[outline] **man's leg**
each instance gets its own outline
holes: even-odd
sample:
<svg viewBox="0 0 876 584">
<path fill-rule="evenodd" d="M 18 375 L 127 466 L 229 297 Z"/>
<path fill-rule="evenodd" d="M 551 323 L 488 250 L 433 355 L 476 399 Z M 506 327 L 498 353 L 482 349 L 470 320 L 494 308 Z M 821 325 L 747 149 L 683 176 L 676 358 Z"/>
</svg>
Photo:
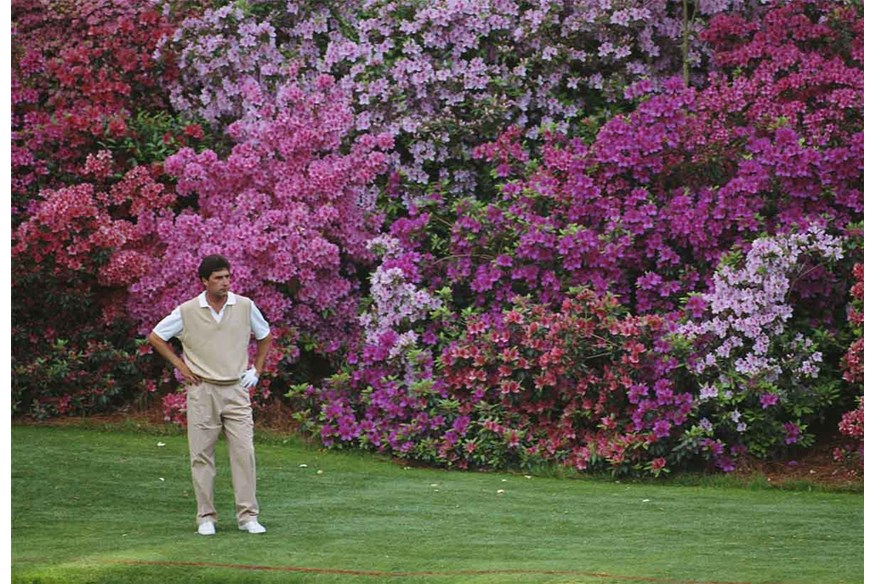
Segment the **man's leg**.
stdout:
<svg viewBox="0 0 876 584">
<path fill-rule="evenodd" d="M 221 428 L 220 412 L 216 402 L 218 388 L 210 384 L 203 383 L 189 387 L 187 393 L 187 421 L 191 468 L 193 485 L 197 503 L 197 515 L 196 520 L 198 525 L 206 521 L 216 522 L 218 518 L 213 499 L 213 486 L 216 472 L 214 450 Z"/>
<path fill-rule="evenodd" d="M 253 422 L 249 391 L 241 385 L 222 387 L 226 396 L 222 413 L 223 422 L 228 449 L 235 497 L 238 524 L 242 526 L 251 520 L 256 519 L 259 513 L 259 508 L 256 496 L 256 479 L 255 458 L 253 442 Z"/>
</svg>

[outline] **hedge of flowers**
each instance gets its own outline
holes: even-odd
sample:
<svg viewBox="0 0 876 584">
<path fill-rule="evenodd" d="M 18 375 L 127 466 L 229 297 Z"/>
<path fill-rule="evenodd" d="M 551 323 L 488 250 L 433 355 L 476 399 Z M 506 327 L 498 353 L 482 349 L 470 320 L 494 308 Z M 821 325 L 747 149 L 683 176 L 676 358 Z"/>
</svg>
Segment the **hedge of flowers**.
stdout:
<svg viewBox="0 0 876 584">
<path fill-rule="evenodd" d="M 326 445 L 363 447 L 440 465 L 496 468 L 559 464 L 583 470 L 657 474 L 702 463 L 730 472 L 744 456 L 771 457 L 809 446 L 831 428 L 854 441 L 836 457 L 854 459 L 863 445 L 863 12 L 859 3 L 820 0 L 660 2 L 473 1 L 233 2 L 92 0 L 74 3 L 13 0 L 13 401 L 16 413 L 43 416 L 93 412 L 161 394 L 169 419 L 182 420 L 184 403 L 171 373 L 138 339 L 199 286 L 193 272 L 201 254 L 222 252 L 233 261 L 237 291 L 257 299 L 279 340 L 255 403 L 282 398 Z"/>
<path fill-rule="evenodd" d="M 167 44 L 179 48 L 181 76 L 169 88 L 176 107 L 214 122 L 233 119 L 249 108 L 251 91 L 270 91 L 289 77 L 282 63 L 292 57 L 314 73 L 331 73 L 348 91 L 357 111 L 356 128 L 363 131 L 389 132 L 399 143 L 392 156 L 397 171 L 419 186 L 435 180 L 447 180 L 458 190 L 474 185 L 474 172 L 463 163 L 482 138 L 510 124 L 521 125 L 534 138 L 543 124 L 555 124 L 562 130 L 578 126 L 587 113 L 600 111 L 618 100 L 630 81 L 670 73 L 684 60 L 700 77 L 706 47 L 697 35 L 709 16 L 728 9 L 756 12 L 757 5 L 733 0 L 701 2 L 685 16 L 683 3 L 640 2 L 636 3 L 484 0 L 421 2 L 417 0 L 366 0 L 354 6 L 341 1 L 315 2 L 294 1 L 231 3 L 184 22 Z"/>
</svg>

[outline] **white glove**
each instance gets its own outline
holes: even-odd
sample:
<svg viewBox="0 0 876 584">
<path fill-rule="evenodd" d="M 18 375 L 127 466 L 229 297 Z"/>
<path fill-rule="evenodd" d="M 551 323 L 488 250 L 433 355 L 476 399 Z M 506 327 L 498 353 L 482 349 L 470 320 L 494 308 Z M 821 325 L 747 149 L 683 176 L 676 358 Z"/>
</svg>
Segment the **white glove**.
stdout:
<svg viewBox="0 0 876 584">
<path fill-rule="evenodd" d="M 249 389 L 253 387 L 258 383 L 259 377 L 255 367 L 251 367 L 241 375 L 241 384 L 244 388 Z"/>
</svg>

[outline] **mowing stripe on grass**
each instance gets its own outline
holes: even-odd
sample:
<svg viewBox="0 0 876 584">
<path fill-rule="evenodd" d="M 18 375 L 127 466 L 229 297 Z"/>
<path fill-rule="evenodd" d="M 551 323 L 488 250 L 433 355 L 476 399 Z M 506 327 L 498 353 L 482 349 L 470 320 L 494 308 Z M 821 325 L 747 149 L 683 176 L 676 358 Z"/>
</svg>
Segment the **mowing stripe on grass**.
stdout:
<svg viewBox="0 0 876 584">
<path fill-rule="evenodd" d="M 645 582 L 659 584 L 750 584 L 743 582 L 684 580 L 610 574 L 602 572 L 590 572 L 570 570 L 469 570 L 447 571 L 403 571 L 391 572 L 383 571 L 301 567 L 302 566 L 278 566 L 200 562 L 131 560 L 119 559 L 102 559 L 99 563 L 118 564 L 136 566 L 186 567 L 205 568 L 213 568 L 254 571 L 289 572 L 315 574 L 389 578 L 412 577 L 442 577 L 508 575 L 537 576 L 565 576 L 610 579 L 634 582 Z"/>
<path fill-rule="evenodd" d="M 370 454 L 319 450 L 290 438 L 287 443 L 264 443 L 259 446 L 260 492 L 271 537 L 252 537 L 229 525 L 227 537 L 205 538 L 193 535 L 193 501 L 185 435 L 73 428 L 20 426 L 13 428 L 12 537 L 13 581 L 65 584 L 159 584 L 193 582 L 235 584 L 305 582 L 346 583 L 396 582 L 452 584 L 530 582 L 638 584 L 750 583 L 845 584 L 864 581 L 863 494 L 680 486 L 531 477 L 502 473 L 467 473 L 402 467 Z M 228 463 L 219 468 L 216 497 L 225 513 L 234 514 Z M 226 460 L 225 442 L 219 442 L 216 460 Z"/>
</svg>

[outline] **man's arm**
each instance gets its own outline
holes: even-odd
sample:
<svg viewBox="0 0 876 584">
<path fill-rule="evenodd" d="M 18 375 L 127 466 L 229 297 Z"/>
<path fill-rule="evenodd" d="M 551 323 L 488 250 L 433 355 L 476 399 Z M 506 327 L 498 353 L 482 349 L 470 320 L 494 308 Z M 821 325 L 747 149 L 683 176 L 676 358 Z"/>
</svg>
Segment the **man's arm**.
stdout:
<svg viewBox="0 0 876 584">
<path fill-rule="evenodd" d="M 254 366 L 256 370 L 257 375 L 261 375 L 263 371 L 266 359 L 272 343 L 272 338 L 270 332 L 268 335 L 261 339 L 257 340 L 257 351 L 254 362 Z"/>
<path fill-rule="evenodd" d="M 193 374 L 186 364 L 176 353 L 167 341 L 164 340 L 153 331 L 147 338 L 148 342 L 153 346 L 158 353 L 176 368 L 187 382 L 193 384 L 197 384 L 201 382 L 200 378 Z"/>
</svg>

